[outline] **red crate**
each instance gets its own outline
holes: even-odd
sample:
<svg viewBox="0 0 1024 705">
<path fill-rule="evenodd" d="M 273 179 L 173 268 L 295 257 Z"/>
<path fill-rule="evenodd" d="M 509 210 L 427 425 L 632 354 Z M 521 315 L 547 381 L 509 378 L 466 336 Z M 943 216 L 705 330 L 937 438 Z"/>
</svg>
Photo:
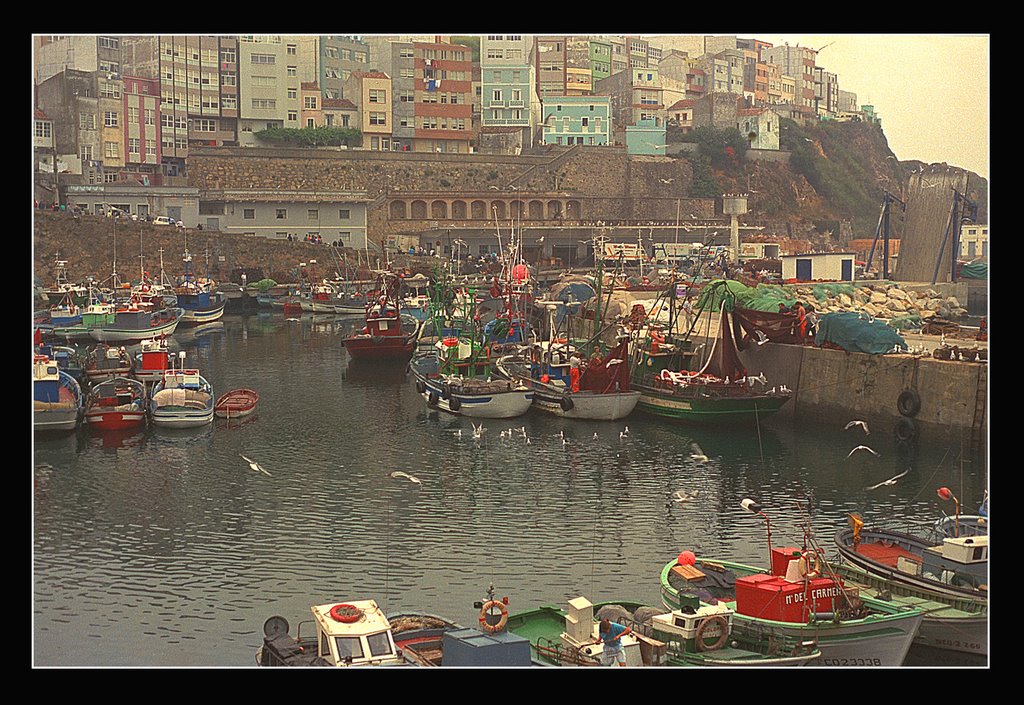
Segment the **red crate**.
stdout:
<svg viewBox="0 0 1024 705">
<path fill-rule="evenodd" d="M 799 558 L 802 552 L 798 547 L 773 547 L 771 550 L 771 571 L 774 576 L 785 577 L 788 565 L 792 559 Z"/>
</svg>

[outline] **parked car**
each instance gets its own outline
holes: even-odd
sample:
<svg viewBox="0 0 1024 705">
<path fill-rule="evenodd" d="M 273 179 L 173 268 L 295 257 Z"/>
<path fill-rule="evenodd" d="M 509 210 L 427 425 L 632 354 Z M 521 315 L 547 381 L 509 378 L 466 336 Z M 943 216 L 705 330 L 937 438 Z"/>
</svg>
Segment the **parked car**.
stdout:
<svg viewBox="0 0 1024 705">
<path fill-rule="evenodd" d="M 176 220 L 166 216 L 157 216 L 153 218 L 152 224 L 157 225 L 176 225 L 177 221 Z"/>
</svg>

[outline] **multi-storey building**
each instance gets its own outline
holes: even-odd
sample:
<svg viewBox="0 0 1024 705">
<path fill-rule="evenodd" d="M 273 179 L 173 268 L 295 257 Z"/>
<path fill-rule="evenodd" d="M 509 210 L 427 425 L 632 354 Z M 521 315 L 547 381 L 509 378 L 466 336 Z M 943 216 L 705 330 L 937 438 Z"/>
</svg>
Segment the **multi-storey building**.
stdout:
<svg viewBox="0 0 1024 705">
<path fill-rule="evenodd" d="M 782 74 L 793 78 L 795 82 L 795 91 L 792 104 L 801 112 L 813 115 L 815 111 L 814 70 L 816 59 L 817 51 L 807 47 L 791 46 L 786 44 L 782 46 L 766 47 L 761 50 L 762 60 L 779 65 Z"/>
<path fill-rule="evenodd" d="M 145 78 L 125 75 L 123 79 L 123 142 L 126 148 L 125 157 L 125 174 L 134 176 L 135 180 L 146 185 L 158 185 L 162 184 L 161 173 L 161 138 L 160 81 L 156 78 Z"/>
<path fill-rule="evenodd" d="M 698 58 L 698 66 L 703 69 L 707 78 L 706 92 L 718 93 L 727 92 L 742 96 L 744 92 L 744 70 L 745 58 L 742 50 L 728 49 L 715 54 L 708 53 Z"/>
<path fill-rule="evenodd" d="M 375 151 L 392 151 L 392 123 L 393 117 L 391 107 L 393 103 L 392 84 L 390 76 L 382 72 L 373 72 L 353 71 L 345 84 L 345 93 L 356 106 L 359 113 L 358 121 L 363 134 L 362 148 Z"/>
<path fill-rule="evenodd" d="M 968 223 L 962 225 L 960 237 L 960 251 L 959 256 L 963 258 L 972 260 L 978 257 L 988 257 L 989 252 L 988 243 L 988 224 L 983 224 Z"/>
<path fill-rule="evenodd" d="M 313 128 L 325 125 L 321 93 L 319 85 L 314 81 L 308 82 L 302 81 L 300 85 L 300 98 L 301 104 L 299 121 L 302 128 Z"/>
<path fill-rule="evenodd" d="M 58 191 L 58 173 L 60 168 L 57 161 L 53 131 L 53 123 L 42 109 L 35 107 L 33 124 L 34 182 L 34 199 L 41 203 L 55 203 L 60 202 Z"/>
<path fill-rule="evenodd" d="M 667 124 L 679 127 L 684 134 L 693 130 L 694 123 L 694 101 L 687 99 L 677 101 L 667 109 Z"/>
<path fill-rule="evenodd" d="M 567 36 L 536 36 L 534 42 L 534 52 L 533 63 L 536 70 L 536 91 L 541 100 L 548 96 L 558 96 L 565 95 L 567 59 Z"/>
<path fill-rule="evenodd" d="M 588 95 L 592 92 L 593 84 L 593 71 L 591 65 L 591 42 L 589 37 L 583 36 L 571 36 L 566 38 L 566 78 L 565 95 Z"/>
<path fill-rule="evenodd" d="M 71 69 L 66 69 L 41 82 L 36 88 L 38 106 L 52 122 L 53 148 L 60 172 L 64 173 L 62 179 L 68 183 L 98 184 L 103 182 L 102 174 L 99 126 L 103 117 L 99 114 L 98 88 L 98 72 L 89 72 Z"/>
<path fill-rule="evenodd" d="M 320 191 L 292 192 L 277 190 L 272 192 L 245 190 L 206 191 L 201 215 L 206 218 L 206 227 L 224 232 L 278 239 L 302 239 L 308 235 L 318 235 L 326 243 L 361 249 L 367 246 L 367 229 L 366 206 L 369 199 L 365 193 Z"/>
<path fill-rule="evenodd" d="M 320 86 L 323 98 L 338 99 L 347 97 L 344 93 L 344 85 L 353 71 L 370 71 L 370 46 L 360 38 L 352 36 L 329 35 L 327 36 L 303 36 L 286 38 L 297 44 L 299 77 L 303 82 L 315 82 Z"/>
<path fill-rule="evenodd" d="M 813 70 L 814 79 L 815 111 L 819 117 L 834 116 L 839 110 L 839 98 L 838 75 L 816 66 Z"/>
<path fill-rule="evenodd" d="M 759 62 L 758 67 L 764 67 L 767 80 L 767 87 L 766 104 L 776 104 L 784 102 L 783 83 L 783 77 L 781 73 L 780 68 L 777 64 Z M 795 88 L 795 82 L 790 78 L 790 94 Z"/>
<path fill-rule="evenodd" d="M 279 35 L 242 35 L 238 41 L 238 77 L 240 101 L 238 123 L 240 144 L 251 146 L 260 144 L 254 134 L 266 129 L 279 128 L 299 128 L 300 100 L 299 94 L 301 82 L 298 72 L 298 45 L 294 42 L 287 42 Z"/>
<path fill-rule="evenodd" d="M 744 85 L 745 91 L 750 93 L 754 104 L 759 106 L 769 104 L 769 88 L 771 72 L 773 68 L 777 71 L 777 66 L 757 61 L 747 61 L 744 66 Z"/>
<path fill-rule="evenodd" d="M 591 68 L 591 80 L 592 84 L 596 84 L 596 82 L 611 75 L 611 43 L 608 39 L 595 38 L 591 38 L 589 42 L 589 64 Z"/>
<path fill-rule="evenodd" d="M 536 111 L 537 101 L 534 68 L 530 63 L 531 39 L 522 35 L 486 35 L 481 37 L 480 48 L 480 64 L 481 92 L 480 101 L 481 129 L 493 127 L 516 127 L 522 129 L 526 145 L 530 144 L 529 138 L 532 122 L 531 117 Z"/>
<path fill-rule="evenodd" d="M 654 67 L 632 69 L 615 74 L 598 82 L 595 88 L 595 95 L 610 95 L 612 115 L 616 133 L 642 120 L 659 124 L 664 131 L 663 122 L 665 107 L 658 68 Z"/>
<path fill-rule="evenodd" d="M 126 36 L 122 42 L 122 56 L 124 71 L 134 76 L 158 79 L 160 100 L 160 148 L 162 167 L 167 176 L 183 175 L 190 145 L 234 146 L 238 144 L 239 92 L 239 43 L 237 37 L 192 35 Z"/>
<path fill-rule="evenodd" d="M 838 94 L 838 110 L 841 112 L 855 112 L 858 110 L 857 97 L 856 93 L 839 89 Z"/>
<path fill-rule="evenodd" d="M 388 61 L 380 61 L 380 65 L 390 65 L 393 71 L 387 73 L 391 76 L 393 101 L 392 106 L 392 141 L 393 151 L 412 151 L 416 135 L 416 51 L 412 42 L 393 41 L 379 45 L 389 53 Z M 374 47 L 379 46 L 373 38 L 368 38 L 371 45 L 371 57 L 374 57 Z M 374 66 L 379 62 L 373 59 Z"/>
<path fill-rule="evenodd" d="M 325 98 L 321 100 L 324 125 L 328 127 L 349 128 L 360 129 L 359 114 L 357 106 L 351 101 L 347 99 Z"/>
<path fill-rule="evenodd" d="M 613 128 L 611 113 L 610 98 L 606 96 L 550 96 L 542 104 L 542 144 L 571 145 L 575 144 L 588 145 L 610 145 Z"/>
<path fill-rule="evenodd" d="M 471 149 L 472 127 L 472 70 L 471 49 L 465 46 L 438 42 L 414 42 L 413 46 L 414 54 L 414 89 L 415 103 L 413 151 L 470 153 Z"/>
<path fill-rule="evenodd" d="M 121 62 L 121 38 L 117 36 L 73 35 L 44 35 L 33 38 L 34 54 L 34 76 L 36 85 L 68 69 L 90 72 L 98 71 L 105 73 L 118 74 L 122 73 Z"/>
</svg>

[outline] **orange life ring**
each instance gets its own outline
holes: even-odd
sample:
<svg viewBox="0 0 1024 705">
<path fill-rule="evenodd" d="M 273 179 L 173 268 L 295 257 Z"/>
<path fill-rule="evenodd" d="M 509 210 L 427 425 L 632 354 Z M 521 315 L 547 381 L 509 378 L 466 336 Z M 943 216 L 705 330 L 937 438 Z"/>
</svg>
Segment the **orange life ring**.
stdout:
<svg viewBox="0 0 1024 705">
<path fill-rule="evenodd" d="M 506 606 L 503 602 L 496 600 L 490 600 L 484 603 L 479 614 L 479 621 L 482 630 L 490 634 L 496 633 L 506 626 L 508 619 L 508 611 Z M 498 607 L 501 614 L 499 621 L 493 625 L 488 623 L 487 618 L 489 610 L 494 607 Z"/>
<path fill-rule="evenodd" d="M 713 616 L 704 620 L 697 628 L 695 635 L 695 641 L 699 651 L 713 651 L 722 648 L 728 638 L 729 634 L 728 622 L 723 616 Z M 717 625 L 719 629 L 720 633 L 717 639 L 713 642 L 709 643 L 704 641 L 704 633 L 713 625 Z"/>
<path fill-rule="evenodd" d="M 334 620 L 344 623 L 353 623 L 359 621 L 362 616 L 362 610 L 352 604 L 341 603 L 332 607 L 329 613 Z"/>
<path fill-rule="evenodd" d="M 445 347 L 456 347 L 459 343 L 459 339 L 456 337 L 443 338 L 442 342 Z"/>
</svg>

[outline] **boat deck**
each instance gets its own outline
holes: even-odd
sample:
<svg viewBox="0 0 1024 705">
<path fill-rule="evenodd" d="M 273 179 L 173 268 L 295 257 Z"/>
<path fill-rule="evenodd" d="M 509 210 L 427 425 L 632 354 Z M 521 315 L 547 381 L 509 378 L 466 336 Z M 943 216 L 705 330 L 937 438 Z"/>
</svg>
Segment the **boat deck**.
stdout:
<svg viewBox="0 0 1024 705">
<path fill-rule="evenodd" d="M 887 567 L 896 568 L 900 557 L 920 563 L 921 557 L 894 543 L 888 542 L 862 542 L 857 549 L 857 553 Z"/>
</svg>

